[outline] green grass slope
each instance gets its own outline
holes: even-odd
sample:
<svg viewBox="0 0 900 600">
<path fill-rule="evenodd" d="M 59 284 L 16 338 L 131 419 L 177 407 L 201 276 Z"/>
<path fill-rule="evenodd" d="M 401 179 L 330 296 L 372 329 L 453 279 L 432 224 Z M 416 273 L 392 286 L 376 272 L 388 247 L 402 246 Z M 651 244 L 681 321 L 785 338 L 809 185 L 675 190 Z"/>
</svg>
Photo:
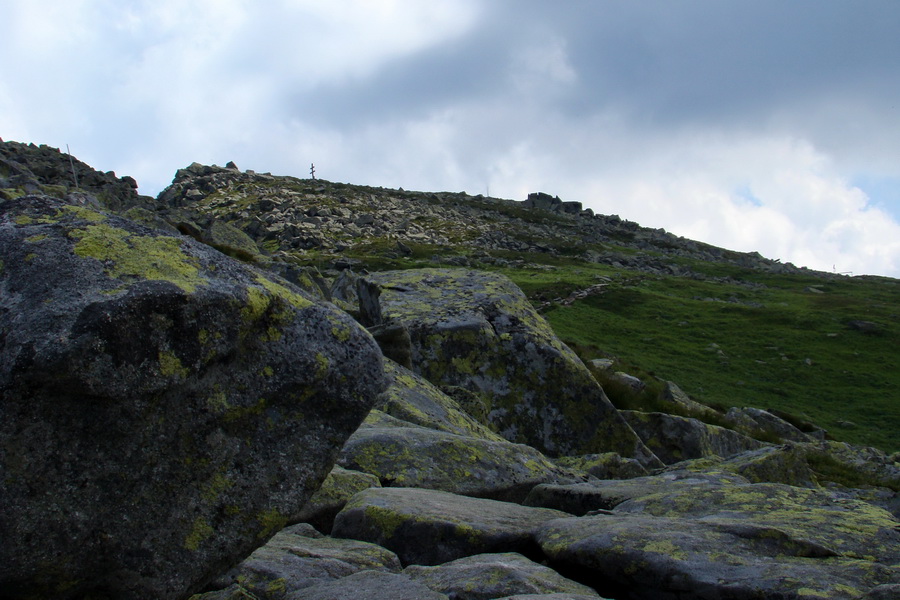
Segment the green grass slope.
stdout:
<svg viewBox="0 0 900 600">
<path fill-rule="evenodd" d="M 889 452 L 900 451 L 900 281 L 883 278 L 846 278 L 826 280 L 813 276 L 777 275 L 731 269 L 729 282 L 698 281 L 681 277 L 620 274 L 607 267 L 574 262 L 541 269 L 518 268 L 504 271 L 535 300 L 563 290 L 584 287 L 605 277 L 613 277 L 600 293 L 567 304 L 553 303 L 544 314 L 558 334 L 570 345 L 615 356 L 626 370 L 674 381 L 695 399 L 714 407 L 747 406 L 781 410 L 825 428 L 837 440 L 878 447 Z M 873 331 L 862 331 L 852 325 L 857 320 L 876 324 Z M 701 271 L 705 265 L 694 264 L 692 268 Z"/>
</svg>

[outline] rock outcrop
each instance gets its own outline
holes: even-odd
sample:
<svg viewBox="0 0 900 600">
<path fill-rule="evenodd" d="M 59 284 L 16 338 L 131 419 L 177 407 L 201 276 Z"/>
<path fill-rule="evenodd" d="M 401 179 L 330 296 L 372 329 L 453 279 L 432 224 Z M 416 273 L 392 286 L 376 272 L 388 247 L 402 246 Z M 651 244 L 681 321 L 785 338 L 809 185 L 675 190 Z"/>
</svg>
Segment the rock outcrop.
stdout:
<svg viewBox="0 0 900 600">
<path fill-rule="evenodd" d="M 118 177 L 112 172 L 100 172 L 80 161 L 49 146 L 0 141 L 0 199 L 10 199 L 30 194 L 44 194 L 61 199 L 70 194 L 82 200 L 89 198 L 107 210 L 123 211 L 133 207 L 145 207 L 154 205 L 154 198 L 138 195 L 138 183 L 130 176 Z"/>
<path fill-rule="evenodd" d="M 569 599 L 572 595 L 600 599 L 599 595 L 591 588 L 566 578 L 550 568 L 536 563 L 517 553 L 503 553 L 474 555 L 432 567 L 413 565 L 406 568 L 404 573 L 434 590 L 459 600 L 476 600 L 506 597 L 513 594 L 563 594 Z"/>
<path fill-rule="evenodd" d="M 344 440 L 356 429 L 384 387 L 381 355 L 371 337 L 349 317 L 332 306 L 315 302 L 286 282 L 233 261 L 208 246 L 135 224 L 112 214 L 42 196 L 27 196 L 0 203 L 0 389 L 2 393 L 0 527 L 6 542 L 0 552 L 0 588 L 4 597 L 51 597 L 180 598 L 244 556 L 292 520 L 328 473 Z"/>
<path fill-rule="evenodd" d="M 760 448 L 764 444 L 753 438 L 723 427 L 707 424 L 699 420 L 661 413 L 649 413 L 634 411 L 623 411 L 620 413 L 652 452 L 666 464 L 672 464 L 683 460 L 713 456 L 729 457 L 748 450 Z"/>
<path fill-rule="evenodd" d="M 468 497 L 432 490 L 393 488 L 374 488 L 361 492 L 353 497 L 336 519 L 332 535 L 376 543 L 395 552 L 403 564 L 435 565 L 476 554 L 496 552 L 515 552 L 529 556 L 537 556 L 533 533 L 540 524 L 567 515 L 557 510 L 526 507 L 511 503 Z"/>
<path fill-rule="evenodd" d="M 338 462 L 345 468 L 372 474 L 386 487 L 405 487 L 435 489 L 471 496 L 520 501 L 536 485 L 547 482 L 569 482 L 580 479 L 572 473 L 553 463 L 537 450 L 524 444 L 515 444 L 502 440 L 489 440 L 443 432 L 401 423 L 397 426 L 385 426 L 383 422 L 363 426 L 352 435 L 343 448 Z"/>
<path fill-rule="evenodd" d="M 657 458 L 647 449 L 621 417 L 579 358 L 556 337 L 549 325 L 536 312 L 519 289 L 503 276 L 483 272 L 442 269 L 426 269 L 372 273 L 365 278 L 381 287 L 380 301 L 383 317 L 402 323 L 411 337 L 413 369 L 438 387 L 461 387 L 484 399 L 492 427 L 505 438 L 513 442 L 526 443 L 552 456 L 610 451 L 636 458 L 646 465 L 659 466 Z"/>
</svg>

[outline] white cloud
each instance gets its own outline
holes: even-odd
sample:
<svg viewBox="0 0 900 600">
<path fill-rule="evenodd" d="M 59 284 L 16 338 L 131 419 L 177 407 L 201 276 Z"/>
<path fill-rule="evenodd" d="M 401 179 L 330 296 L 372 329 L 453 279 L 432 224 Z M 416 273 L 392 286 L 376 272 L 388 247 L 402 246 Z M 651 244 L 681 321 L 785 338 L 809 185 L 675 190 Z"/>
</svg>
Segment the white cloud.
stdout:
<svg viewBox="0 0 900 600">
<path fill-rule="evenodd" d="M 743 134 L 708 136 L 684 135 L 670 140 L 645 139 L 646 147 L 633 157 L 605 157 L 608 161 L 595 176 L 569 183 L 566 187 L 573 193 L 589 188 L 591 198 L 577 198 L 601 212 L 617 212 L 646 226 L 663 227 L 676 234 L 736 250 L 753 251 L 820 270 L 900 275 L 900 224 L 887 213 L 869 204 L 864 192 L 850 185 L 831 161 L 806 142 L 778 136 Z M 746 199 L 748 189 L 754 201 Z"/>
</svg>

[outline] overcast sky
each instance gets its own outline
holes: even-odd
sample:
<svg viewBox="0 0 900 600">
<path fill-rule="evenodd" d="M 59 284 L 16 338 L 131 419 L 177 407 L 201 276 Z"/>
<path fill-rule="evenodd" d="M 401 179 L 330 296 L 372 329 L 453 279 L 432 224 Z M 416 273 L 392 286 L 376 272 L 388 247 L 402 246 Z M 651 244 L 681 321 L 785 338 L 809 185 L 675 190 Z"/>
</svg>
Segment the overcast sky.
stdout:
<svg viewBox="0 0 900 600">
<path fill-rule="evenodd" d="M 731 249 L 749 251 L 822 270 L 900 276 L 900 0 L 541 0 L 3 0 L 0 50 L 0 138 L 70 148 L 74 155 L 96 168 L 136 177 L 144 194 L 155 195 L 170 182 L 176 170 L 194 161 L 306 177 L 313 162 L 318 176 L 332 181 L 429 191 L 463 191 L 522 200 L 532 191 L 543 191 L 594 209 Z"/>
</svg>

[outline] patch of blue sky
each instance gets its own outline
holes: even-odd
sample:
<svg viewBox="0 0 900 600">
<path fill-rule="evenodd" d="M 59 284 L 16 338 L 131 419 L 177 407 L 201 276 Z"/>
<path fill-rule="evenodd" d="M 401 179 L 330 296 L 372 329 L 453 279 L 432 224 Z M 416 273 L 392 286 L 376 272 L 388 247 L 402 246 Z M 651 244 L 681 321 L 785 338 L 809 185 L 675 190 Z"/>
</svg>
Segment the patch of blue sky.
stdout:
<svg viewBox="0 0 900 600">
<path fill-rule="evenodd" d="M 750 186 L 746 184 L 740 186 L 733 192 L 735 196 L 743 201 L 756 206 L 762 206 L 763 202 L 754 194 Z"/>
<path fill-rule="evenodd" d="M 849 183 L 864 192 L 869 200 L 869 205 L 883 210 L 892 216 L 894 220 L 900 221 L 900 177 L 863 174 L 852 178 Z"/>
</svg>

